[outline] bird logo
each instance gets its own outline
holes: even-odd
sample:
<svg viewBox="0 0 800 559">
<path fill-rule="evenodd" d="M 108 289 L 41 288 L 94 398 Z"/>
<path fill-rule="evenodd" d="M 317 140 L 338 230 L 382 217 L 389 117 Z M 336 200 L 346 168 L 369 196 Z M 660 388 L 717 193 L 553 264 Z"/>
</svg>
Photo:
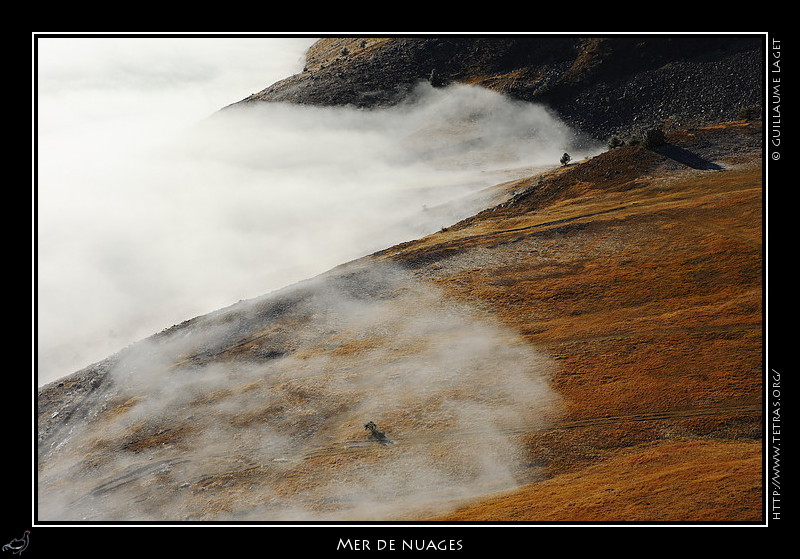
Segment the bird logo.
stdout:
<svg viewBox="0 0 800 559">
<path fill-rule="evenodd" d="M 14 554 L 20 554 L 28 547 L 29 541 L 29 537 L 30 531 L 26 530 L 24 533 L 22 538 L 16 538 L 2 547 L 2 551 L 10 551 Z"/>
</svg>

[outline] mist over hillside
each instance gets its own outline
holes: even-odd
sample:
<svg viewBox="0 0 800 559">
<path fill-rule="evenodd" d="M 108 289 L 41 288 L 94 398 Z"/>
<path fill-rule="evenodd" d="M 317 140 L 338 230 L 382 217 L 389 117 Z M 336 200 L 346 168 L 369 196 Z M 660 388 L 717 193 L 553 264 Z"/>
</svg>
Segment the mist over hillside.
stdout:
<svg viewBox="0 0 800 559">
<path fill-rule="evenodd" d="M 47 419 L 40 422 L 39 516 L 43 520 L 299 520 L 385 520 L 424 512 L 439 512 L 485 492 L 512 489 L 541 475 L 530 463 L 521 445 L 520 426 L 546 426 L 558 412 L 558 398 L 546 382 L 554 363 L 525 344 L 510 330 L 465 306 L 448 301 L 434 287 L 421 284 L 399 266 L 357 264 L 190 322 L 130 348 L 96 369 L 97 390 L 81 407 L 80 417 L 58 418 L 58 407 L 43 411 Z M 384 428 L 392 444 L 383 446 L 364 438 L 364 424 L 371 419 Z M 486 376 L 488 366 L 497 372 Z"/>
<path fill-rule="evenodd" d="M 344 107 L 328 108 L 279 103 L 237 107 L 162 137 L 138 152 L 124 154 L 62 180 L 48 177 L 39 196 L 39 385 L 78 369 L 160 329 L 205 312 L 291 284 L 368 253 L 436 231 L 485 207 L 492 200 L 485 188 L 532 172 L 534 168 L 557 166 L 562 153 L 569 150 L 577 158 L 592 151 L 575 152 L 573 132 L 543 107 L 513 101 L 493 92 L 466 85 L 437 89 L 421 83 L 413 98 L 401 106 L 372 111 Z"/>
<path fill-rule="evenodd" d="M 764 521 L 764 249 L 763 40 L 755 37 L 503 37 L 325 38 L 311 44 L 300 70 L 226 106 L 163 132 L 131 151 L 123 142 L 101 152 L 114 158 L 77 159 L 48 173 L 39 208 L 38 387 L 36 398 L 35 509 L 38 522 L 316 523 L 339 522 L 684 522 L 753 524 Z"/>
</svg>

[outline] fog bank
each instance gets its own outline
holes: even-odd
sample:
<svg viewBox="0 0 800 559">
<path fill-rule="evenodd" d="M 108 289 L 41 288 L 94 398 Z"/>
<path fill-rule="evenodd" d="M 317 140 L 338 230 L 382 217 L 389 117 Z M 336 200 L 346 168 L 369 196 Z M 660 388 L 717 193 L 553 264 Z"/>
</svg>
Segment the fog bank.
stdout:
<svg viewBox="0 0 800 559">
<path fill-rule="evenodd" d="M 207 50 L 197 66 L 174 44 L 171 57 L 108 42 L 111 56 L 92 58 L 97 67 L 40 64 L 37 209 L 38 381 L 40 385 L 70 373 L 137 340 L 183 320 L 289 285 L 371 252 L 436 231 L 482 208 L 481 189 L 542 168 L 556 166 L 564 150 L 579 160 L 571 131 L 542 107 L 514 102 L 496 93 L 461 85 L 438 90 L 421 83 L 414 99 L 401 106 L 381 111 L 268 104 L 214 111 L 299 70 L 284 62 L 282 75 L 253 75 L 252 67 L 241 70 L 252 78 L 250 90 L 225 100 L 217 99 L 215 110 L 195 100 L 231 74 L 220 69 L 242 58 L 259 42 L 236 43 L 237 49 L 216 60 L 214 38 L 196 44 Z M 298 64 L 303 49 L 313 41 L 294 39 L 284 59 Z M 146 69 L 147 80 L 134 80 Z"/>
<path fill-rule="evenodd" d="M 523 441 L 526 434 L 548 427 L 560 409 L 560 399 L 548 384 L 556 364 L 495 320 L 449 298 L 400 268 L 373 262 L 363 266 L 349 266 L 282 290 L 273 296 L 247 301 L 126 349 L 83 405 L 89 419 L 67 419 L 41 441 L 38 495 L 39 517 L 49 520 L 110 521 L 232 520 L 267 521 L 416 520 L 493 492 L 506 491 L 540 478 L 544 471 Z M 363 425 L 374 420 L 393 444 L 382 445 L 370 439 Z"/>
</svg>

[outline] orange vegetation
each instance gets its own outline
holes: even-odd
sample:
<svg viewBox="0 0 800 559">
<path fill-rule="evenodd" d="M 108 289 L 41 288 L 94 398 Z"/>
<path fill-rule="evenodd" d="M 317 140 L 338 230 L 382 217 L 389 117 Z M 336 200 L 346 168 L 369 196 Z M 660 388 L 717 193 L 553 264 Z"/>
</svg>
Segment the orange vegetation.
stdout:
<svg viewBox="0 0 800 559">
<path fill-rule="evenodd" d="M 587 521 L 664 520 L 759 521 L 762 517 L 761 466 L 763 314 L 762 171 L 758 154 L 750 161 L 740 152 L 723 167 L 691 168 L 657 152 L 628 146 L 542 176 L 508 186 L 517 193 L 511 201 L 438 234 L 385 251 L 381 256 L 403 262 L 456 298 L 476 304 L 515 329 L 529 342 L 558 361 L 551 381 L 564 399 L 563 413 L 552 430 L 527 435 L 531 459 L 546 462 L 550 478 L 436 519 L 443 520 Z M 686 155 L 698 143 L 709 145 L 728 134 L 756 133 L 758 125 L 732 124 L 672 136 Z"/>
</svg>

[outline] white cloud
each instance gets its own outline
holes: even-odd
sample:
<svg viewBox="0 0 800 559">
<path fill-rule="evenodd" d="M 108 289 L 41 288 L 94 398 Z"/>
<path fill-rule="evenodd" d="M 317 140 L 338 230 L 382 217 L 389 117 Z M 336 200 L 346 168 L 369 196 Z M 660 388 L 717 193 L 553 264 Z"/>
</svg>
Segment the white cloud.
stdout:
<svg viewBox="0 0 800 559">
<path fill-rule="evenodd" d="M 418 103 L 382 112 L 271 104 L 209 116 L 219 109 L 300 70 L 309 39 L 194 39 L 44 39 L 39 43 L 38 218 L 38 380 L 41 385 L 103 358 L 127 344 L 183 320 L 288 285 L 375 250 L 431 232 L 475 211 L 475 206 L 460 207 L 446 219 L 421 211 L 501 182 L 490 170 L 555 164 L 572 139 L 569 131 L 541 107 L 516 103 L 488 91 L 463 86 L 440 91 L 422 87 Z"/>
</svg>

